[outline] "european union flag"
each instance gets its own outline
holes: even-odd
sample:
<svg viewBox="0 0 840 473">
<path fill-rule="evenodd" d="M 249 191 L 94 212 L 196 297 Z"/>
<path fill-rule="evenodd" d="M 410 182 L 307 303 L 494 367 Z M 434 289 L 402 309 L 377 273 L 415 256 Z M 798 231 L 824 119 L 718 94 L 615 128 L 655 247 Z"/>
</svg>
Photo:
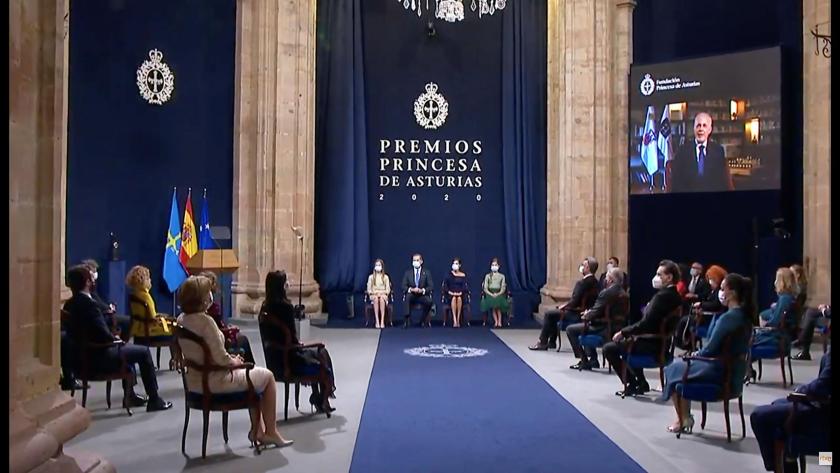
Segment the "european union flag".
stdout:
<svg viewBox="0 0 840 473">
<path fill-rule="evenodd" d="M 204 189 L 204 195 L 201 216 L 199 235 L 199 250 L 207 249 L 211 249 L 216 246 L 211 236 L 209 218 L 209 209 L 206 194 L 206 189 Z"/>
<path fill-rule="evenodd" d="M 176 199 L 176 191 L 173 190 L 171 209 L 166 244 L 163 267 L 163 275 L 170 292 L 175 292 L 181 284 L 187 277 L 187 273 L 181 263 L 179 256 L 181 244 L 181 228 L 178 216 L 178 207 Z"/>
</svg>

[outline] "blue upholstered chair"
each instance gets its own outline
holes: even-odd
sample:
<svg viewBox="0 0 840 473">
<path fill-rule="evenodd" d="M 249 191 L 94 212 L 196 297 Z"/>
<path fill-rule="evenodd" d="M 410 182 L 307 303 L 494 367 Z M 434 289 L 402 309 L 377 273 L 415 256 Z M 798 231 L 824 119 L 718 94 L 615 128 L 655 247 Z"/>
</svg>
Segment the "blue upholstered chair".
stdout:
<svg viewBox="0 0 840 473">
<path fill-rule="evenodd" d="M 601 348 L 611 336 L 624 325 L 629 308 L 629 297 L 625 292 L 619 296 L 619 300 L 616 305 L 616 309 L 613 313 L 613 307 L 609 306 L 605 307 L 605 313 L 606 327 L 604 332 L 598 333 L 585 333 L 590 324 L 590 320 L 584 320 L 584 334 L 578 337 L 581 348 Z M 612 372 L 612 366 L 606 362 L 602 351 L 602 365 L 607 366 L 610 373 Z M 578 370 L 582 371 L 584 365 L 579 365 Z"/>
<path fill-rule="evenodd" d="M 698 309 L 693 312 L 694 320 L 691 330 L 691 343 L 695 350 L 703 347 L 703 339 L 708 338 L 709 334 L 709 329 L 714 318 L 723 313 L 724 312 L 715 312 L 703 311 Z"/>
<path fill-rule="evenodd" d="M 557 324 L 558 332 L 565 331 L 568 326 L 575 322 L 566 319 L 567 310 L 581 314 L 586 310 L 592 307 L 594 304 L 600 291 L 600 287 L 597 284 L 593 289 L 583 295 L 580 306 L 561 311 Z M 557 346 L 556 351 L 559 352 L 561 351 L 563 337 L 557 336 Z"/>
<path fill-rule="evenodd" d="M 223 437 L 226 444 L 228 440 L 228 411 L 258 408 L 261 395 L 256 393 L 250 378 L 250 370 L 255 366 L 251 363 L 244 363 L 238 366 L 220 366 L 212 363 L 209 346 L 201 337 L 180 325 L 174 324 L 175 334 L 176 356 L 180 358 L 181 371 L 185 397 L 185 418 L 181 446 L 181 451 L 185 454 L 185 443 L 191 409 L 201 410 L 203 415 L 202 458 L 206 457 L 209 415 L 210 411 L 222 411 L 222 417 Z M 210 391 L 208 383 L 208 375 L 212 372 L 228 372 L 242 369 L 246 370 L 248 389 L 240 392 L 223 393 L 215 394 Z M 201 346 L 203 353 L 202 363 L 197 363 L 182 356 L 181 344 L 183 340 L 188 340 Z M 202 377 L 202 392 L 190 392 L 187 386 L 186 375 L 188 370 L 198 371 Z M 255 450 L 259 454 L 259 443 Z"/>
<path fill-rule="evenodd" d="M 677 393 L 685 400 L 701 402 L 701 429 L 705 428 L 707 409 L 707 402 L 723 402 L 727 437 L 727 442 L 731 442 L 731 432 L 729 412 L 729 401 L 737 398 L 742 428 L 742 438 L 745 438 L 745 422 L 742 397 L 744 382 L 744 377 L 740 375 L 734 377 L 733 372 L 737 369 L 743 374 L 747 364 L 747 353 L 737 354 L 732 354 L 730 348 L 733 335 L 749 335 L 732 333 L 723 342 L 720 356 L 714 357 L 687 356 L 683 358 L 686 362 L 686 368 L 684 372 L 682 382 L 678 383 L 675 388 Z M 714 383 L 694 382 L 687 379 L 692 361 L 704 361 L 721 363 L 723 368 L 722 383 Z M 680 425 L 683 421 L 682 412 L 678 412 Z M 681 431 L 677 431 L 676 436 L 680 438 Z M 751 331 L 751 326 L 744 329 Z"/>
<path fill-rule="evenodd" d="M 791 403 L 790 413 L 784 425 L 786 442 L 779 440 L 774 446 L 776 462 L 782 461 L 785 456 L 789 458 L 798 458 L 800 472 L 805 473 L 806 469 L 805 457 L 818 455 L 822 452 L 832 452 L 832 447 L 830 439 L 831 405 L 831 398 L 818 398 L 813 395 L 795 392 L 788 395 L 788 399 Z M 820 413 L 809 417 L 808 421 L 797 421 L 797 415 L 798 405 L 803 403 L 819 406 Z M 777 463 L 775 471 L 783 471 L 783 465 Z"/>
<path fill-rule="evenodd" d="M 678 306 L 662 320 L 658 334 L 649 334 L 635 335 L 627 337 L 626 349 L 622 355 L 624 363 L 621 375 L 623 382 L 623 392 L 627 392 L 627 370 L 628 366 L 634 369 L 659 368 L 660 386 L 664 386 L 664 367 L 671 363 L 673 359 L 673 339 L 675 327 L 682 314 L 682 307 Z M 636 340 L 659 340 L 660 346 L 660 351 L 657 355 L 645 354 L 634 354 L 633 350 Z"/>
<path fill-rule="evenodd" d="M 779 359 L 783 383 L 783 387 L 787 387 L 787 380 L 785 374 L 785 359 L 787 359 L 788 370 L 790 377 L 790 384 L 793 385 L 793 379 L 791 359 L 791 341 L 796 338 L 799 307 L 794 302 L 786 311 L 782 316 L 779 327 L 764 327 L 759 329 L 778 332 L 778 337 L 779 343 L 775 346 L 766 345 L 758 346 L 752 346 L 750 352 L 750 361 L 758 360 L 758 370 L 757 379 L 761 381 L 762 373 L 762 360 L 767 359 Z M 794 322 L 792 326 L 787 325 L 790 317 Z M 789 317 L 788 313 L 792 311 L 796 315 Z M 750 384 L 749 379 L 745 384 Z"/>
</svg>

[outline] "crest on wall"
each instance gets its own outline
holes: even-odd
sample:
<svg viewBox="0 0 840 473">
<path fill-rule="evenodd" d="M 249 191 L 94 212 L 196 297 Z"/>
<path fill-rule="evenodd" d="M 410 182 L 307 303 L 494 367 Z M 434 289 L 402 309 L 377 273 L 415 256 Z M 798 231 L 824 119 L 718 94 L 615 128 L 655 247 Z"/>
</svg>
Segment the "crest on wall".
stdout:
<svg viewBox="0 0 840 473">
<path fill-rule="evenodd" d="M 438 93 L 438 87 L 436 83 L 431 82 L 425 85 L 425 92 L 418 97 L 414 103 L 414 113 L 417 123 L 425 129 L 436 129 L 443 125 L 448 115 L 448 103 L 444 97 Z"/>
<path fill-rule="evenodd" d="M 144 61 L 141 66 L 137 69 L 136 80 L 140 95 L 151 104 L 162 105 L 170 99 L 174 88 L 174 75 L 167 64 L 163 62 L 163 53 L 156 49 L 152 49 L 149 53 L 149 59 Z"/>
<path fill-rule="evenodd" d="M 640 91 L 644 96 L 648 96 L 652 94 L 655 90 L 655 83 L 650 74 L 645 74 L 645 76 L 640 83 Z"/>
</svg>

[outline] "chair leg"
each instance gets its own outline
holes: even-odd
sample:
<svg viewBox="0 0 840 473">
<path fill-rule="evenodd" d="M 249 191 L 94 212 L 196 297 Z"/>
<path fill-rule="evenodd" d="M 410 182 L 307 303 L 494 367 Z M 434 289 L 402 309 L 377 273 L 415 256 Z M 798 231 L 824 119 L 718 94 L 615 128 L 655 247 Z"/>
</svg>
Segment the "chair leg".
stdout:
<svg viewBox="0 0 840 473">
<path fill-rule="evenodd" d="M 82 397 L 82 407 L 86 407 L 86 403 L 88 390 L 88 385 L 87 381 L 83 381 L 83 387 L 82 392 L 83 390 Z"/>
<path fill-rule="evenodd" d="M 111 391 L 112 383 L 109 379 L 106 383 L 106 400 L 107 408 L 110 409 L 111 407 Z"/>
<path fill-rule="evenodd" d="M 661 390 L 664 391 L 664 367 L 660 365 L 659 369 L 660 385 Z"/>
<path fill-rule="evenodd" d="M 745 424 L 745 420 L 743 411 L 743 407 L 742 396 L 739 396 L 738 401 L 739 412 L 741 420 L 742 428 L 742 438 L 745 438 L 745 431 L 746 433 Z"/>
<path fill-rule="evenodd" d="M 299 410 L 299 403 L 300 385 L 299 383 L 295 383 L 295 408 L 298 412 Z"/>
<path fill-rule="evenodd" d="M 224 411 L 223 410 L 222 415 L 222 416 L 223 438 L 226 444 L 228 443 L 228 419 L 229 415 L 228 411 Z"/>
<path fill-rule="evenodd" d="M 790 383 L 791 387 L 794 384 L 792 370 L 791 359 L 789 355 L 787 358 L 789 375 Z"/>
<path fill-rule="evenodd" d="M 762 376 L 762 359 L 759 358 L 757 361 L 758 361 L 758 373 L 757 380 L 760 381 Z"/>
<path fill-rule="evenodd" d="M 701 429 L 704 429 L 705 427 L 707 415 L 707 404 L 704 400 L 702 403 L 701 401 Z"/>
<path fill-rule="evenodd" d="M 724 407 L 724 411 L 726 427 L 727 435 L 727 442 L 731 442 L 731 432 L 729 412 L 729 400 L 724 399 L 726 400 L 723 401 Z"/>
<path fill-rule="evenodd" d="M 202 458 L 206 458 L 206 448 L 208 435 L 209 421 L 209 410 L 203 410 L 203 423 L 202 446 Z"/>
<path fill-rule="evenodd" d="M 158 371 L 160 368 L 160 357 L 161 351 L 160 347 L 157 347 L 156 352 L 156 367 Z"/>
<path fill-rule="evenodd" d="M 785 369 L 785 365 L 784 360 L 785 362 L 785 358 L 784 356 L 780 356 L 780 365 L 783 382 L 783 389 L 787 385 Z"/>
<path fill-rule="evenodd" d="M 284 400 L 285 398 L 284 407 L 284 420 L 288 421 L 288 414 L 289 392 L 289 384 L 284 382 L 284 389 L 285 393 Z"/>
<path fill-rule="evenodd" d="M 806 473 L 806 460 L 805 455 L 800 455 L 799 458 L 799 469 L 800 473 Z"/>
<path fill-rule="evenodd" d="M 189 422 L 190 416 L 190 408 L 187 406 L 185 406 L 185 417 L 183 431 L 182 435 L 181 450 L 184 455 L 185 453 L 185 441 Z"/>
</svg>

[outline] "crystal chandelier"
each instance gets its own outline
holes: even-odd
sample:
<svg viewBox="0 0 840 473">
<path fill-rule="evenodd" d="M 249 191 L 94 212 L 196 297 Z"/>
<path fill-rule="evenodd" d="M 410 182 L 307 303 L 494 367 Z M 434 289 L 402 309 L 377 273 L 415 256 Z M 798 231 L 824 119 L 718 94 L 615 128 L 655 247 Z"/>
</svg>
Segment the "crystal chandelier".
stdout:
<svg viewBox="0 0 840 473">
<path fill-rule="evenodd" d="M 449 22 L 464 21 L 464 0 L 434 0 L 434 16 L 439 19 Z M 479 19 L 484 15 L 492 15 L 498 10 L 504 9 L 506 5 L 506 0 L 471 0 L 470 10 L 478 13 Z M 425 3 L 425 11 L 430 12 L 430 0 L 397 0 L 406 9 L 416 13 L 418 17 L 422 17 L 423 7 L 423 3 Z"/>
</svg>

